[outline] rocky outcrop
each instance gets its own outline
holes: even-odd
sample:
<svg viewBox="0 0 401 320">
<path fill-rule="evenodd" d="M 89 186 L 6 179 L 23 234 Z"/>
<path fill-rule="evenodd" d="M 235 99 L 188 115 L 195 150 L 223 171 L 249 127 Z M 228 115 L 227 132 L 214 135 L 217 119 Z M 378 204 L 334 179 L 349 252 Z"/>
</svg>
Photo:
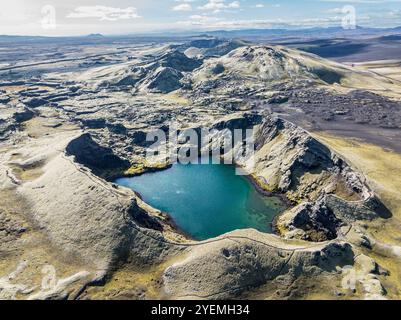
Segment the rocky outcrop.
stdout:
<svg viewBox="0 0 401 320">
<path fill-rule="evenodd" d="M 215 241 L 193 248 L 190 255 L 182 261 L 174 264 L 164 271 L 164 281 L 166 290 L 173 298 L 220 299 L 230 298 L 279 278 L 285 283 L 285 279 L 290 282 L 302 275 L 311 276 L 317 276 L 325 271 L 332 272 L 338 267 L 353 263 L 353 252 L 349 244 L 333 242 L 314 247 L 302 246 L 281 243 L 277 238 L 267 235 L 261 235 L 251 230 L 232 232 L 220 241 Z M 280 286 L 275 289 L 279 290 Z"/>
<path fill-rule="evenodd" d="M 183 76 L 182 73 L 177 70 L 170 67 L 160 67 L 150 76 L 145 80 L 141 86 L 142 90 L 146 90 L 150 92 L 159 93 L 168 93 L 180 89 L 181 85 L 180 81 Z"/>
<path fill-rule="evenodd" d="M 243 46 L 245 46 L 248 44 L 246 42 L 239 40 L 226 40 L 214 38 L 209 39 L 201 39 L 192 41 L 187 44 L 183 45 L 183 49 L 185 49 L 185 54 L 190 57 L 205 57 L 222 56 L 229 53 L 231 51 Z"/>
<path fill-rule="evenodd" d="M 351 223 L 358 220 L 370 220 L 382 217 L 388 216 L 388 212 L 382 204 L 363 182 L 363 178 L 359 175 L 334 153 L 303 130 L 288 122 L 277 118 L 265 118 L 255 135 L 256 165 L 252 172 L 255 178 L 263 188 L 272 191 L 278 191 L 286 194 L 297 206 L 291 213 L 286 213 L 277 220 L 279 230 L 285 230 L 286 236 L 318 241 L 336 238 L 336 229 L 344 223 Z"/>
<path fill-rule="evenodd" d="M 307 202 L 300 205 L 293 209 L 292 212 L 285 215 L 285 222 L 280 221 L 281 226 L 288 230 L 285 234 L 287 238 L 297 238 L 308 241 L 320 242 L 337 238 L 337 230 L 341 227 L 342 223 L 325 203 L 322 199 L 315 203 Z"/>
<path fill-rule="evenodd" d="M 305 87 L 307 92 L 312 93 L 311 89 L 320 86 L 330 88 L 332 84 L 345 85 L 355 89 L 355 83 L 362 83 L 370 90 L 374 91 L 375 83 L 379 82 L 392 87 L 391 80 L 372 73 L 365 72 L 337 63 L 323 59 L 315 55 L 279 46 L 262 46 L 243 46 L 233 50 L 222 56 L 206 59 L 201 67 L 186 75 L 185 82 L 188 88 L 193 89 L 192 94 L 206 98 L 203 94 L 215 93 L 220 96 L 241 96 L 257 100 L 254 95 L 271 98 L 275 95 L 279 96 L 286 93 L 297 92 Z M 271 103 L 281 103 L 289 98 L 284 97 L 270 100 Z M 302 99 L 298 99 L 298 103 L 303 103 Z M 214 87 L 210 87 L 210 83 L 214 83 Z M 358 114 L 358 110 L 352 113 Z M 368 97 L 369 93 L 363 95 Z M 329 95 L 331 90 L 327 90 Z"/>
<path fill-rule="evenodd" d="M 180 51 L 172 49 L 154 61 L 149 61 L 145 66 L 136 66 L 123 70 L 111 78 L 110 80 L 102 81 L 99 86 L 102 87 L 111 87 L 135 89 L 142 91 L 157 93 L 168 93 L 178 89 L 182 86 L 180 82 L 184 75 L 184 73 L 188 73 L 201 66 L 201 60 L 189 58 Z"/>
<path fill-rule="evenodd" d="M 304 185 L 309 182 L 302 179 L 308 174 L 317 176 L 321 179 L 332 182 L 337 178 L 353 193 L 362 197 L 368 196 L 370 193 L 359 177 L 339 158 L 326 147 L 313 138 L 303 130 L 288 122 L 278 118 L 266 117 L 257 130 L 255 136 L 256 162 L 256 167 L 255 174 L 261 177 L 271 190 L 280 190 L 281 192 L 296 191 L 297 197 L 301 199 L 307 197 L 311 199 L 316 199 L 324 189 L 331 184 L 323 185 L 317 181 L 308 186 Z M 309 194 L 301 192 L 305 188 L 309 188 Z"/>
<path fill-rule="evenodd" d="M 31 108 L 36 108 L 40 107 L 49 103 L 47 100 L 40 98 L 27 98 L 29 99 L 25 99 L 21 102 L 27 106 Z"/>
<path fill-rule="evenodd" d="M 93 268 L 100 270 L 109 271 L 119 264 L 130 258 L 133 264 L 140 265 L 148 264 L 163 260 L 169 253 L 173 253 L 176 249 L 165 240 L 160 232 L 162 228 L 156 218 L 149 217 L 147 212 L 138 205 L 135 194 L 127 189 L 117 189 L 91 173 L 86 168 L 75 163 L 72 156 L 67 156 L 56 151 L 59 147 L 66 148 L 75 154 L 76 159 L 89 166 L 93 166 L 93 171 L 104 169 L 102 153 L 108 151 L 94 144 L 88 135 L 81 135 L 74 138 L 64 136 L 52 141 L 50 145 L 54 148 L 52 155 L 43 169 L 44 174 L 34 181 L 25 183 L 18 188 L 18 192 L 30 205 L 32 216 L 41 228 L 45 230 L 53 244 L 68 254 L 79 257 L 84 260 Z M 74 151 L 82 148 L 86 152 L 78 154 Z M 144 252 L 142 248 L 154 248 L 149 252 Z M 99 155 L 99 160 L 93 160 Z"/>
<path fill-rule="evenodd" d="M 18 130 L 22 123 L 27 121 L 31 119 L 35 116 L 35 112 L 22 104 L 19 104 L 8 107 L 0 104 L 0 140 L 5 140 L 14 132 Z"/>
<path fill-rule="evenodd" d="M 228 130 L 232 131 L 236 129 L 252 129 L 263 121 L 263 115 L 256 113 L 251 113 L 245 112 L 247 113 L 242 113 L 231 115 L 213 124 L 211 128 L 213 130 L 223 131 L 224 130 Z"/>
<path fill-rule="evenodd" d="M 103 82 L 103 86 L 107 86 L 108 85 L 114 87 L 135 87 L 138 83 L 139 82 L 145 78 L 148 73 L 148 72 L 147 68 L 143 67 L 137 67 L 135 66 L 127 70 L 125 70 L 123 74 L 110 81 Z"/>
<path fill-rule="evenodd" d="M 32 119 L 35 115 L 35 112 L 31 110 L 28 108 L 24 108 L 20 111 L 18 111 L 14 113 L 13 117 L 16 122 L 19 123 L 25 122 Z"/>
<path fill-rule="evenodd" d="M 176 50 L 173 50 L 163 55 L 157 62 L 161 67 L 174 69 L 181 72 L 190 72 L 197 68 L 201 66 L 202 62 L 200 60 L 194 59 L 188 57 L 184 54 Z"/>
<path fill-rule="evenodd" d="M 81 164 L 90 169 L 91 169 L 94 174 L 106 178 L 110 178 L 119 173 L 123 172 L 130 167 L 130 162 L 122 159 L 113 153 L 112 149 L 101 146 L 94 141 L 90 134 L 85 134 L 73 140 L 67 145 L 66 150 L 67 155 L 74 156 L 77 163 Z"/>
<path fill-rule="evenodd" d="M 1 95 L 1 90 L 0 93 L 0 104 L 4 104 L 8 103 L 11 99 L 9 96 L 2 94 Z"/>
</svg>

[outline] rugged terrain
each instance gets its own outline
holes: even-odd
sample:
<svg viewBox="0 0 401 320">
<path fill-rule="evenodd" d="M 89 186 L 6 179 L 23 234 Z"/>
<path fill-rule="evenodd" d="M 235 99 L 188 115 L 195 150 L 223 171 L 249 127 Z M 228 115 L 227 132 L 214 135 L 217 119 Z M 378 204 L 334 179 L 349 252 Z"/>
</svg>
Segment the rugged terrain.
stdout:
<svg viewBox="0 0 401 320">
<path fill-rule="evenodd" d="M 43 58 L 43 47 L 32 48 L 32 56 L 8 61 L 0 69 L 0 282 L 0 297 L 8 299 L 180 299 L 261 298 L 287 299 L 318 298 L 343 299 L 395 299 L 400 297 L 401 284 L 397 275 L 401 249 L 397 235 L 392 240 L 376 234 L 376 230 L 389 228 L 398 234 L 400 208 L 384 185 L 380 191 L 357 161 L 342 149 L 334 147 L 332 137 L 321 133 L 322 129 L 347 127 L 346 138 L 358 138 L 400 152 L 401 102 L 399 80 L 365 65 L 352 66 L 329 61 L 307 53 L 284 47 L 252 45 L 246 42 L 204 39 L 185 43 L 97 44 L 63 48 L 63 56 Z M 275 219 L 275 234 L 265 234 L 252 230 L 239 230 L 202 242 L 193 241 L 179 232 L 166 214 L 147 205 L 132 191 L 112 183 L 114 177 L 167 168 L 169 161 L 146 163 L 146 133 L 159 129 L 166 130 L 174 124 L 181 130 L 207 128 L 223 133 L 223 129 L 254 128 L 256 167 L 245 160 L 236 164 L 251 174 L 252 180 L 261 191 L 280 194 L 291 203 L 290 209 Z"/>
</svg>

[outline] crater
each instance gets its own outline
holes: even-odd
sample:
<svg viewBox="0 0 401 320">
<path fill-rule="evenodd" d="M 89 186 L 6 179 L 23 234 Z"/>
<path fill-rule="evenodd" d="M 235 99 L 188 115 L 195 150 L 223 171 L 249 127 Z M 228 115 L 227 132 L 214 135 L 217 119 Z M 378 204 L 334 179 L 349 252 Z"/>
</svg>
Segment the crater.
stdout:
<svg viewBox="0 0 401 320">
<path fill-rule="evenodd" d="M 167 213 L 173 220 L 177 227 L 196 240 L 206 240 L 234 230 L 252 228 L 267 233 L 272 233 L 272 222 L 275 216 L 284 211 L 287 206 L 283 199 L 277 196 L 266 196 L 257 191 L 249 180 L 242 176 L 238 176 L 234 166 L 219 164 L 214 164 L 209 160 L 208 164 L 175 164 L 169 169 L 145 174 L 129 178 L 118 178 L 115 183 L 129 188 L 140 194 L 144 201 L 155 208 Z"/>
</svg>

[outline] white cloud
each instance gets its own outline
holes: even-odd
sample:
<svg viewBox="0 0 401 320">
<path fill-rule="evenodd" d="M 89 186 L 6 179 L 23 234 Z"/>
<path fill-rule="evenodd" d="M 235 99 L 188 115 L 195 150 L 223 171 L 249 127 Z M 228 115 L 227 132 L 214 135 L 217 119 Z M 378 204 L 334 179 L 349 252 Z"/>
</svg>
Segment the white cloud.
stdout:
<svg viewBox="0 0 401 320">
<path fill-rule="evenodd" d="M 190 19 L 186 21 L 182 21 L 178 22 L 178 24 L 190 26 L 201 26 L 214 25 L 223 19 L 216 17 L 212 17 L 205 15 L 193 15 L 188 18 Z"/>
<path fill-rule="evenodd" d="M 391 17 L 396 18 L 401 18 L 401 10 L 392 10 L 394 11 L 390 11 L 389 14 Z"/>
<path fill-rule="evenodd" d="M 192 6 L 190 4 L 186 3 L 182 3 L 182 4 L 177 5 L 172 8 L 173 11 L 190 11 L 192 10 Z"/>
<path fill-rule="evenodd" d="M 255 8 L 264 8 L 264 4 L 257 4 L 256 3 Z"/>
<path fill-rule="evenodd" d="M 122 8 L 118 8 L 103 6 L 95 5 L 97 6 L 80 6 L 75 8 L 74 11 L 68 14 L 66 18 L 95 18 L 102 21 L 105 20 L 111 21 L 132 19 L 141 17 L 137 13 L 137 9 L 133 7 Z"/>
<path fill-rule="evenodd" d="M 236 9 L 240 8 L 240 3 L 239 1 L 235 1 L 228 3 L 225 2 L 225 0 L 208 0 L 208 1 L 205 5 L 198 7 L 199 9 L 204 10 L 208 10 L 217 12 L 222 10 L 225 9 Z"/>
<path fill-rule="evenodd" d="M 334 9 L 329 9 L 324 11 L 324 13 L 331 14 L 342 14 L 344 13 L 344 9 L 342 8 L 332 8 Z"/>
<path fill-rule="evenodd" d="M 354 3 L 365 4 L 374 4 L 393 3 L 397 3 L 401 2 L 401 0 L 319 0 L 317 1 L 324 2 L 343 2 L 354 4 Z"/>
<path fill-rule="evenodd" d="M 321 18 L 312 18 L 295 20 L 283 19 L 272 19 L 258 20 L 254 19 L 244 20 L 229 20 L 222 18 L 212 17 L 205 15 L 193 15 L 187 20 L 178 22 L 179 25 L 190 26 L 196 26 L 205 30 L 222 29 L 226 29 L 259 28 L 261 29 L 266 28 L 302 28 L 320 26 L 320 27 L 335 26 L 340 26 L 343 19 L 343 16 L 336 16 Z M 370 16 L 365 16 L 358 19 L 365 22 L 370 20 Z"/>
</svg>

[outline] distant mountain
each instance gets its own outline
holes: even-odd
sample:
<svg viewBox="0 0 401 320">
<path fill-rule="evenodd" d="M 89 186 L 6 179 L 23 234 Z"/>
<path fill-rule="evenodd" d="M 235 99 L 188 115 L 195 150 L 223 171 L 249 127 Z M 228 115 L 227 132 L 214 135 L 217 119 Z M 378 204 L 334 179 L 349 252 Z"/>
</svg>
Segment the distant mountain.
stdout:
<svg viewBox="0 0 401 320">
<path fill-rule="evenodd" d="M 190 38 L 200 38 L 209 37 L 227 39 L 241 38 L 245 40 L 249 39 L 266 39 L 271 40 L 280 39 L 284 40 L 293 38 L 302 39 L 316 39 L 340 37 L 346 38 L 375 36 L 379 37 L 384 36 L 397 35 L 401 34 L 401 26 L 392 28 L 378 28 L 362 27 L 358 26 L 354 29 L 350 30 L 346 30 L 339 26 L 337 27 L 328 27 L 324 28 L 320 27 L 297 29 L 287 29 L 283 28 L 273 29 L 251 29 L 229 30 L 199 31 L 194 30 L 190 31 L 168 31 L 147 33 L 123 35 L 104 35 L 99 33 L 95 33 L 84 36 L 51 37 L 39 36 L 24 36 L 0 35 L 0 42 L 19 42 L 42 41 L 65 42 L 66 40 L 71 42 L 78 41 L 96 41 L 100 40 L 109 41 L 113 41 L 117 39 L 131 40 L 168 41 L 184 41 Z"/>
<path fill-rule="evenodd" d="M 29 41 L 36 40 L 47 39 L 47 37 L 35 36 L 23 36 L 5 35 L 0 35 L 0 42 L 6 42 L 25 41 Z"/>
<path fill-rule="evenodd" d="M 304 29 L 254 29 L 232 30 L 218 30 L 205 33 L 206 35 L 224 38 L 231 38 L 235 37 L 248 38 L 289 38 L 289 37 L 306 38 L 341 37 L 354 37 L 365 36 L 384 35 L 397 33 L 401 33 L 401 27 L 391 28 L 370 28 L 357 26 L 355 29 L 346 30 L 341 27 L 335 27 L 319 28 L 319 27 Z"/>
<path fill-rule="evenodd" d="M 89 38 L 104 38 L 104 35 L 103 35 L 99 33 L 93 33 L 95 34 L 90 34 L 85 37 Z"/>
<path fill-rule="evenodd" d="M 401 40 L 401 34 L 396 35 L 394 34 L 392 35 L 383 36 L 377 39 L 380 39 L 378 40 L 389 41 L 397 41 Z"/>
</svg>

